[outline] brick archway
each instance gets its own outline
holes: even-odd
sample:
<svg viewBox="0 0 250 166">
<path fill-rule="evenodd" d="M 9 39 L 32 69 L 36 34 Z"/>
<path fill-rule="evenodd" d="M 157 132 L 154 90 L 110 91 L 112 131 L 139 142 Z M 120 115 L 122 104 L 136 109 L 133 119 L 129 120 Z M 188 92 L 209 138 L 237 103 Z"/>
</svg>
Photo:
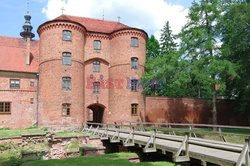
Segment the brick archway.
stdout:
<svg viewBox="0 0 250 166">
<path fill-rule="evenodd" d="M 97 104 L 92 104 L 87 107 L 88 109 L 88 122 L 97 123 L 102 123 L 103 121 L 103 117 L 105 108 L 106 107 L 100 104 L 96 103 Z"/>
</svg>

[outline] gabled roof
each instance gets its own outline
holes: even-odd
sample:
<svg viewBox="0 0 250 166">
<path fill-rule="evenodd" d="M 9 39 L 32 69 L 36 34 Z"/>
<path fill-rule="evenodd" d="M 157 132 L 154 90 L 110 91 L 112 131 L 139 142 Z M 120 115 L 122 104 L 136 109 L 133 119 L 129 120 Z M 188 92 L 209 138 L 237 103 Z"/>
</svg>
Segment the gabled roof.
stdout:
<svg viewBox="0 0 250 166">
<path fill-rule="evenodd" d="M 27 72 L 32 73 L 37 73 L 38 71 L 38 63 L 39 45 L 38 41 L 34 41 L 34 39 L 31 43 L 31 63 L 30 65 L 26 65 L 25 61 L 26 57 L 26 42 L 21 38 L 16 38 L 10 37 L 0 36 L 0 70 L 5 71 Z"/>
</svg>

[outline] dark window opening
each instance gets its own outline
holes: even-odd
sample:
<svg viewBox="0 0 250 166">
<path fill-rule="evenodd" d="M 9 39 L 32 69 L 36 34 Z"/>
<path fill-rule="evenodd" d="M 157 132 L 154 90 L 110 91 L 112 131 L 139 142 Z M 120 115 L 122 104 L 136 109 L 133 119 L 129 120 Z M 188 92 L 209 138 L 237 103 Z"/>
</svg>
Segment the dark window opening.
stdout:
<svg viewBox="0 0 250 166">
<path fill-rule="evenodd" d="M 70 116 L 71 104 L 65 103 L 63 104 L 62 105 L 62 115 L 65 116 Z"/>
<path fill-rule="evenodd" d="M 131 104 L 131 114 L 134 116 L 138 115 L 138 104 Z"/>
</svg>

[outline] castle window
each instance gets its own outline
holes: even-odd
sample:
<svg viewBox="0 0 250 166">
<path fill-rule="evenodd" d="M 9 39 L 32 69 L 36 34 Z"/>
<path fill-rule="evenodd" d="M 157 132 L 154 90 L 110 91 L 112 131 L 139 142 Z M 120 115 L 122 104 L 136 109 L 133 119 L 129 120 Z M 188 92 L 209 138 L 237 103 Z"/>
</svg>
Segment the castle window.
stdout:
<svg viewBox="0 0 250 166">
<path fill-rule="evenodd" d="M 137 69 L 138 67 L 138 58 L 134 57 L 132 57 L 131 60 L 131 69 Z"/>
<path fill-rule="evenodd" d="M 34 87 L 35 82 L 34 81 L 30 81 L 30 87 Z"/>
<path fill-rule="evenodd" d="M 132 79 L 131 82 L 131 90 L 133 91 L 137 91 L 137 84 L 138 80 L 134 79 Z"/>
<path fill-rule="evenodd" d="M 34 98 L 30 98 L 30 104 L 34 104 Z"/>
<path fill-rule="evenodd" d="M 67 52 L 63 52 L 63 57 L 62 61 L 63 65 L 71 65 L 71 53 Z"/>
<path fill-rule="evenodd" d="M 93 85 L 93 93 L 99 93 L 100 91 L 100 82 L 94 82 Z"/>
<path fill-rule="evenodd" d="M 62 80 L 62 89 L 66 91 L 72 90 L 71 89 L 71 77 L 63 77 Z"/>
<path fill-rule="evenodd" d="M 68 30 L 63 30 L 63 40 L 66 41 L 71 41 L 72 39 L 72 32 Z"/>
<path fill-rule="evenodd" d="M 10 79 L 10 88 L 15 89 L 19 89 L 20 87 L 20 79 Z"/>
<path fill-rule="evenodd" d="M 93 64 L 93 72 L 100 72 L 100 61 L 94 61 Z"/>
<path fill-rule="evenodd" d="M 0 102 L 0 114 L 10 114 L 11 112 L 11 102 Z"/>
<path fill-rule="evenodd" d="M 133 116 L 137 116 L 138 114 L 138 104 L 131 104 L 131 115 Z"/>
<path fill-rule="evenodd" d="M 99 40 L 94 40 L 93 47 L 94 45 L 94 50 L 101 50 L 101 41 Z"/>
<path fill-rule="evenodd" d="M 70 116 L 71 104 L 65 103 L 63 104 L 62 105 L 62 116 Z"/>
<path fill-rule="evenodd" d="M 139 46 L 138 39 L 139 38 L 133 37 L 131 39 L 131 47 L 138 47 Z"/>
</svg>

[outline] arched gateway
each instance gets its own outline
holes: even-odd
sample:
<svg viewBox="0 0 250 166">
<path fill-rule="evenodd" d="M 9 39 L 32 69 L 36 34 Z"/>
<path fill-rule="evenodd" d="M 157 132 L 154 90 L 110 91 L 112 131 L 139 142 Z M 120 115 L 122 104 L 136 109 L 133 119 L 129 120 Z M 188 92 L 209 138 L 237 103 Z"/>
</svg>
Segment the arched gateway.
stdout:
<svg viewBox="0 0 250 166">
<path fill-rule="evenodd" d="M 98 123 L 102 123 L 103 122 L 103 118 L 105 107 L 106 106 L 97 103 L 96 104 L 92 104 L 87 107 L 88 109 L 88 122 Z"/>
</svg>

